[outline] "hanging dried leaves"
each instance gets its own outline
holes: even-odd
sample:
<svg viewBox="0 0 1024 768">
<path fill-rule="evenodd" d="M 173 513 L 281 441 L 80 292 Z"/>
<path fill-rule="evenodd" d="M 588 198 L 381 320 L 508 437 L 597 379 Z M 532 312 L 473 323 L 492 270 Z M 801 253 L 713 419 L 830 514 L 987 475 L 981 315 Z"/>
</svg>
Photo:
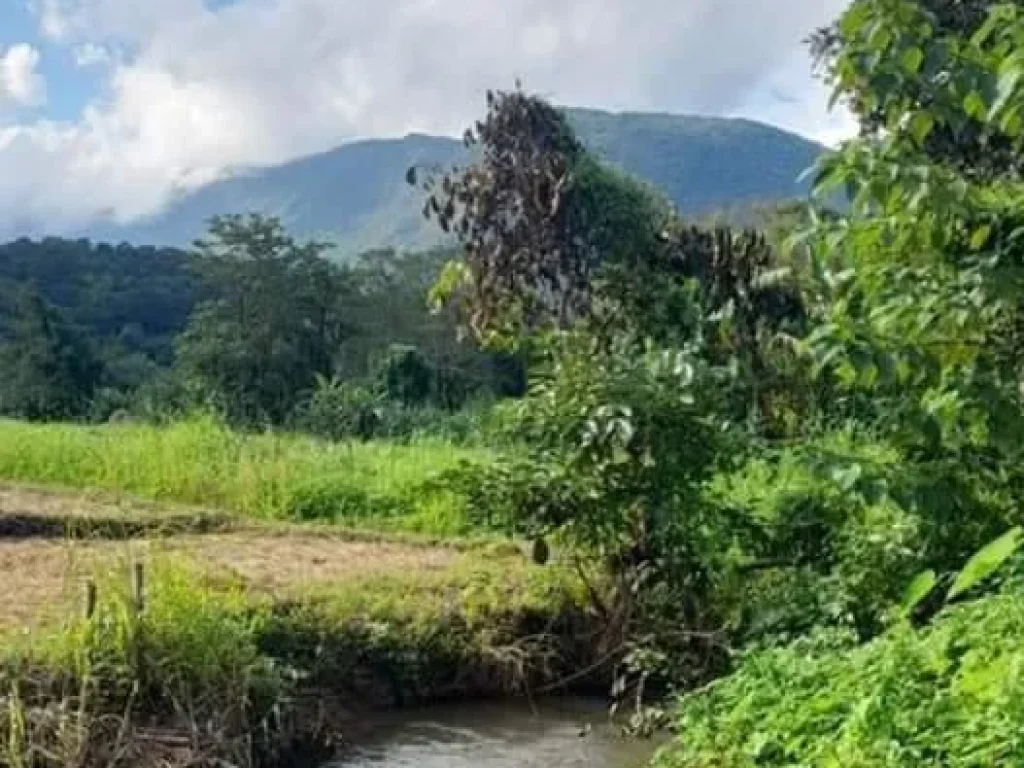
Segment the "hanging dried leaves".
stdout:
<svg viewBox="0 0 1024 768">
<path fill-rule="evenodd" d="M 467 168 L 429 177 L 421 184 L 428 197 L 422 214 L 435 221 L 444 232 L 455 234 L 463 248 L 467 280 L 457 295 L 473 332 L 481 339 L 515 336 L 549 325 L 566 327 L 587 310 L 594 257 L 584 232 L 578 232 L 566 212 L 565 197 L 573 182 L 573 168 L 583 150 L 559 112 L 547 103 L 518 89 L 512 92 L 487 92 L 488 116 L 465 133 L 464 143 L 480 152 L 477 162 Z M 406 180 L 415 185 L 418 174 L 411 168 Z"/>
</svg>

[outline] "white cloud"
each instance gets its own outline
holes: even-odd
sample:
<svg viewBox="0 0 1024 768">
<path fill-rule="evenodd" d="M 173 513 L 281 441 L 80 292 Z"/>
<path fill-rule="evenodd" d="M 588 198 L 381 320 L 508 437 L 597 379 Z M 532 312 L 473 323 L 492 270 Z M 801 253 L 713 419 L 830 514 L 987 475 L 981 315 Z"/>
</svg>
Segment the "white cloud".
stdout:
<svg viewBox="0 0 1024 768">
<path fill-rule="evenodd" d="M 113 48 L 131 53 L 108 60 L 109 81 L 103 100 L 91 105 L 74 125 L 39 123 L 17 127 L 0 136 L 0 209 L 51 222 L 79 222 L 104 210 L 124 220 L 156 209 L 179 188 L 207 179 L 229 166 L 280 161 L 359 137 L 403 134 L 410 131 L 457 133 L 481 112 L 486 88 L 510 88 L 516 79 L 560 103 L 611 108 L 737 114 L 770 119 L 795 129 L 831 137 L 838 124 L 824 116 L 824 99 L 809 78 L 810 63 L 800 44 L 809 31 L 837 16 L 848 0 L 376 0 L 239 0 L 214 12 L 198 0 L 36 0 L 42 31 L 92 62 Z M 790 94 L 781 104 L 761 97 L 772 88 Z"/>
<path fill-rule="evenodd" d="M 5 53 L 0 49 L 0 108 L 6 103 L 12 103 L 17 106 L 38 106 L 46 101 L 46 80 L 37 71 L 41 56 L 38 50 L 31 45 L 22 43 L 10 47 Z"/>
<path fill-rule="evenodd" d="M 100 67 L 108 65 L 112 62 L 112 54 L 105 46 L 90 42 L 87 42 L 75 47 L 73 51 L 73 55 L 76 67 L 85 68 Z"/>
<path fill-rule="evenodd" d="M 831 93 L 825 83 L 819 80 L 807 80 L 810 64 L 806 51 L 797 49 L 761 80 L 759 87 L 751 92 L 747 101 L 734 113 L 763 121 L 813 137 L 828 146 L 834 146 L 856 134 L 857 124 L 851 113 L 843 107 L 830 112 L 826 109 Z"/>
</svg>

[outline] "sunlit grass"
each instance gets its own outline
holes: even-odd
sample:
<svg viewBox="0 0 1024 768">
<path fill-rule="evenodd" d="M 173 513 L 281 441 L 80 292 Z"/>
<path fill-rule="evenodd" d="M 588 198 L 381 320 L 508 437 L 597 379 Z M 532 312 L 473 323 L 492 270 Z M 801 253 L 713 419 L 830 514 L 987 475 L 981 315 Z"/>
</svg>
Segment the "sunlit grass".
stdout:
<svg viewBox="0 0 1024 768">
<path fill-rule="evenodd" d="M 225 428 L 205 416 L 166 427 L 130 424 L 89 427 L 60 424 L 40 425 L 0 420 L 0 480 L 83 489 L 101 489 L 127 493 L 141 498 L 218 508 L 260 518 L 333 521 L 379 528 L 446 534 L 465 532 L 468 525 L 462 498 L 432 480 L 463 461 L 489 461 L 486 450 L 461 448 L 436 439 L 397 445 L 383 442 L 333 444 L 302 436 L 275 433 L 241 434 Z"/>
</svg>

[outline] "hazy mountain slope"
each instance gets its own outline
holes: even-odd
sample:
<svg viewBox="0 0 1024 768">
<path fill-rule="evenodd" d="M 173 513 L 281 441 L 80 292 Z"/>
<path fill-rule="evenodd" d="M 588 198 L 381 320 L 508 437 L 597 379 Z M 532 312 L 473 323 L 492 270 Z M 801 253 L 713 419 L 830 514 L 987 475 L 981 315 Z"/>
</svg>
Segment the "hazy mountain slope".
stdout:
<svg viewBox="0 0 1024 768">
<path fill-rule="evenodd" d="M 412 135 L 402 139 L 355 142 L 321 154 L 272 167 L 249 170 L 184 196 L 157 216 L 125 226 L 96 226 L 78 234 L 97 240 L 125 241 L 140 244 L 184 246 L 203 233 L 207 219 L 218 213 L 257 211 L 279 215 L 298 236 L 331 239 L 347 254 L 378 246 L 420 247 L 437 242 L 439 233 L 420 216 L 420 195 L 404 183 L 405 170 L 411 165 L 462 163 L 467 156 L 460 142 L 448 138 Z M 824 149 L 820 145 L 790 133 L 753 121 L 637 113 L 615 114 L 593 110 L 573 110 L 569 113 L 584 143 L 602 157 L 663 189 L 682 212 L 695 214 L 748 202 L 790 198 L 806 191 L 796 180 Z"/>
<path fill-rule="evenodd" d="M 821 145 L 768 125 L 747 120 L 637 113 L 614 114 L 593 110 L 572 110 L 572 117 L 576 130 L 590 149 L 611 162 L 661 188 L 682 212 L 696 214 L 749 202 L 783 199 L 805 194 L 807 187 L 797 182 L 801 174 L 814 163 L 824 149 Z"/>
</svg>

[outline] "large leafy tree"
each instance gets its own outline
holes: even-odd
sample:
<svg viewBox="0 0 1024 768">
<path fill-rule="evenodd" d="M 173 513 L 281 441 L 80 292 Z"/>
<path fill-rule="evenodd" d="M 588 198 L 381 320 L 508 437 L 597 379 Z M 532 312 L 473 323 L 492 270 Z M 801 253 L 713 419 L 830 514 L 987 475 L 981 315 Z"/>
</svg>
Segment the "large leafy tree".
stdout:
<svg viewBox="0 0 1024 768">
<path fill-rule="evenodd" d="M 538 537 L 537 554 L 542 560 L 549 536 L 571 544 L 581 557 L 596 556 L 619 587 L 609 600 L 595 599 L 612 635 L 631 637 L 665 616 L 677 649 L 698 651 L 687 674 L 702 677 L 704 642 L 722 624 L 710 602 L 730 521 L 704 493 L 707 479 L 736 456 L 735 425 L 760 411 L 770 367 L 766 338 L 803 318 L 801 302 L 778 265 L 775 251 L 760 233 L 701 229 L 685 224 L 651 188 L 602 164 L 582 148 L 561 113 L 539 98 L 518 91 L 490 95 L 487 115 L 467 136 L 468 143 L 479 146 L 477 163 L 464 171 L 426 180 L 426 213 L 460 238 L 462 250 L 438 285 L 434 298 L 451 298 L 479 339 L 525 341 L 537 357 L 529 393 L 519 409 L 518 435 L 526 445 L 517 460 L 474 479 L 487 510 L 504 509 L 519 530 Z"/>
<path fill-rule="evenodd" d="M 321 256 L 327 246 L 317 243 L 297 244 L 286 232 L 278 219 L 256 215 L 219 217 L 212 221 L 209 238 L 197 244 L 196 265 L 218 298 L 199 305 L 178 342 L 178 362 L 183 375 L 238 423 L 283 422 L 301 398 L 313 385 L 317 375 L 331 376 L 339 348 L 351 332 L 343 311 L 345 297 L 352 294 L 348 274 Z"/>
<path fill-rule="evenodd" d="M 822 165 L 821 190 L 847 186 L 853 202 L 848 215 L 815 225 L 810 232 L 816 280 L 815 327 L 806 344 L 820 372 L 835 385 L 828 417 L 833 424 L 853 420 L 896 448 L 904 461 L 885 478 L 850 488 L 876 497 L 885 494 L 921 520 L 921 551 L 937 565 L 948 566 L 1012 521 L 1021 487 L 1021 343 L 1024 251 L 1021 239 L 1024 190 L 1013 174 L 993 173 L 987 157 L 937 151 L 936 141 L 965 136 L 964 129 L 1020 158 L 1024 99 L 1024 12 L 1015 4 L 995 6 L 969 29 L 938 25 L 930 5 L 896 0 L 857 0 L 841 20 L 842 42 L 831 67 L 838 94 L 859 91 L 875 108 L 887 129 L 852 142 Z"/>
<path fill-rule="evenodd" d="M 429 196 L 423 211 L 458 236 L 463 248 L 438 282 L 434 298 L 453 300 L 472 330 L 484 341 L 534 341 L 546 331 L 586 328 L 596 339 L 610 341 L 623 330 L 668 345 L 695 345 L 716 364 L 738 363 L 734 400 L 737 413 L 757 420 L 774 409 L 772 392 L 781 382 L 768 355 L 769 343 L 781 331 L 799 332 L 804 314 L 791 272 L 779 268 L 776 252 L 757 231 L 735 232 L 723 226 L 709 231 L 685 224 L 661 196 L 645 184 L 601 163 L 582 147 L 563 114 L 542 99 L 518 90 L 488 94 L 488 115 L 466 134 L 466 142 L 478 149 L 476 163 L 460 172 L 426 178 L 423 185 Z"/>
<path fill-rule="evenodd" d="M 568 330 L 584 323 L 600 336 L 627 327 L 661 341 L 693 341 L 710 312 L 722 310 L 736 320 L 727 331 L 731 343 L 752 345 L 753 325 L 765 318 L 777 323 L 800 316 L 798 297 L 770 275 L 776 266 L 774 253 L 759 233 L 700 229 L 684 224 L 661 195 L 645 184 L 601 163 L 582 147 L 563 114 L 542 99 L 520 91 L 489 93 L 487 115 L 466 133 L 466 143 L 479 149 L 476 162 L 461 172 L 427 177 L 422 184 L 428 195 L 423 212 L 459 238 L 463 249 L 438 283 L 435 298 L 453 298 L 480 339 L 524 337 L 546 329 Z M 420 177 L 413 168 L 410 182 Z"/>
<path fill-rule="evenodd" d="M 437 285 L 436 298 L 454 298 L 475 335 L 486 341 L 521 338 L 546 329 L 567 329 L 599 312 L 605 303 L 599 272 L 608 264 L 633 262 L 637 267 L 650 261 L 654 253 L 665 248 L 661 235 L 671 219 L 671 210 L 664 200 L 644 185 L 599 164 L 583 149 L 562 113 L 540 98 L 518 91 L 488 93 L 488 114 L 465 134 L 466 143 L 477 150 L 477 161 L 462 171 L 423 179 L 428 195 L 423 214 L 436 219 L 443 230 L 455 233 L 462 246 L 459 260 L 452 263 Z M 624 273 L 634 284 L 643 277 L 635 270 Z M 412 168 L 409 181 L 417 181 L 419 174 Z"/>
<path fill-rule="evenodd" d="M 930 158 L 973 178 L 1020 178 L 1024 164 L 1014 142 L 988 124 L 984 105 L 993 93 L 978 90 L 977 83 L 964 83 L 960 77 L 972 68 L 971 58 L 977 51 L 971 39 L 981 30 L 995 7 L 1024 7 L 1022 0 L 922 0 L 911 5 L 891 2 L 882 16 L 876 3 L 857 0 L 836 24 L 817 31 L 812 40 L 812 48 L 827 79 L 835 86 L 835 99 L 848 105 L 858 117 L 864 136 L 876 136 L 900 129 L 899 116 L 921 115 L 913 127 L 923 135 L 923 148 Z M 887 59 L 912 22 L 928 38 L 929 44 L 900 47 L 900 71 L 894 71 Z M 936 108 L 944 110 L 944 118 L 925 133 L 923 120 Z"/>
</svg>

